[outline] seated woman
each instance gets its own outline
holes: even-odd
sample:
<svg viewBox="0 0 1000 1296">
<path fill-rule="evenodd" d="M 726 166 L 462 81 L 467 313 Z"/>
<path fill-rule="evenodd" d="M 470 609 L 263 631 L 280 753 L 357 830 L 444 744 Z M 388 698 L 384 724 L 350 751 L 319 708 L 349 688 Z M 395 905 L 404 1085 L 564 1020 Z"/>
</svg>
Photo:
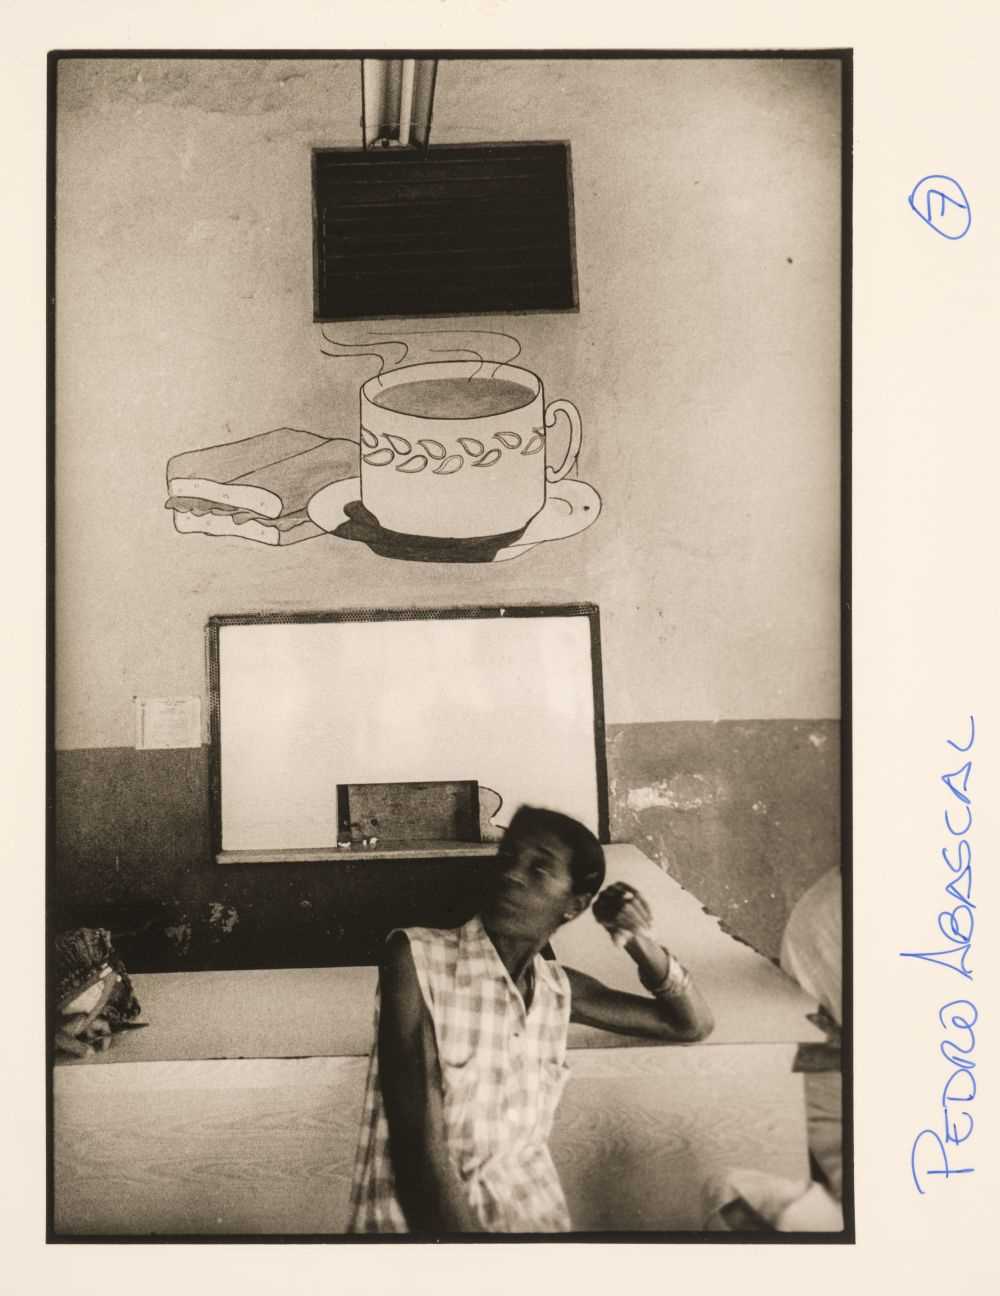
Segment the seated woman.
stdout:
<svg viewBox="0 0 1000 1296">
<path fill-rule="evenodd" d="M 547 1145 L 568 1068 L 564 1059 L 569 1021 L 658 1040 L 690 1042 L 712 1031 L 712 1015 L 686 969 L 648 935 L 652 913 L 640 894 L 618 883 L 599 894 L 605 875 L 604 851 L 591 832 L 571 817 L 523 806 L 515 815 L 499 849 L 497 881 L 481 913 L 457 929 L 408 929 L 391 933 L 380 973 L 376 1028 L 352 1188 L 351 1233 L 558 1232 L 572 1228 L 563 1192 Z M 555 930 L 587 910 L 595 894 L 594 914 L 634 961 L 648 996 L 625 993 L 541 956 Z"/>
</svg>

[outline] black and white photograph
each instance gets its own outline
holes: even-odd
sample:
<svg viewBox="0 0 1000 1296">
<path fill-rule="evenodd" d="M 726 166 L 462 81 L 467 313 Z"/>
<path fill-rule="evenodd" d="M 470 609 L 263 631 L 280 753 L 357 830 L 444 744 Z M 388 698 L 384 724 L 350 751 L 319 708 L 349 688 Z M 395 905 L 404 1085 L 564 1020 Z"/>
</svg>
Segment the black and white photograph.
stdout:
<svg viewBox="0 0 1000 1296">
<path fill-rule="evenodd" d="M 563 0 L 172 0 L 171 5 L 8 1 L 1 14 L 8 435 L 4 800 L 6 983 L 1 1196 L 5 1291 L 82 1296 L 135 1287 L 150 1296 L 395 1296 L 634 1291 L 980 1294 L 1000 1275 L 991 1241 L 1000 1176 L 996 1075 L 998 761 L 995 367 L 1000 271 L 995 5 L 747 4 L 570 6 Z"/>
<path fill-rule="evenodd" d="M 50 1241 L 379 1241 L 854 1241 L 850 969 L 849 463 L 852 53 L 842 47 L 751 51 L 55 51 L 49 57 L 52 577 L 51 808 L 47 890 Z"/>
</svg>

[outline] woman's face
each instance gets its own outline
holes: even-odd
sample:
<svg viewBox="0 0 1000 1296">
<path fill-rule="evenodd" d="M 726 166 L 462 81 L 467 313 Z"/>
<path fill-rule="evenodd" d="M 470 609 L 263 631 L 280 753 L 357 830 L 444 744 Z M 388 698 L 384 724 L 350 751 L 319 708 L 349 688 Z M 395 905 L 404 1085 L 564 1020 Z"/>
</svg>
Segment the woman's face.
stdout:
<svg viewBox="0 0 1000 1296">
<path fill-rule="evenodd" d="M 498 878 L 484 913 L 489 929 L 496 934 L 544 943 L 567 918 L 567 911 L 575 908 L 572 881 L 570 848 L 556 836 L 542 830 L 527 830 L 505 836 L 498 853 Z"/>
</svg>

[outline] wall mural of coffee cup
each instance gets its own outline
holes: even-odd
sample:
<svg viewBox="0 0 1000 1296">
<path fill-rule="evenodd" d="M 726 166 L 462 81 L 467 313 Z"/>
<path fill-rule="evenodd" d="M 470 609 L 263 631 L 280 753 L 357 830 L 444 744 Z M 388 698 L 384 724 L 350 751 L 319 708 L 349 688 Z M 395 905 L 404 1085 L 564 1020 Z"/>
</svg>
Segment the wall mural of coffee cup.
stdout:
<svg viewBox="0 0 1000 1296">
<path fill-rule="evenodd" d="M 297 429 L 279 429 L 239 441 L 176 455 L 167 464 L 168 501 L 177 531 L 241 537 L 272 545 L 290 544 L 325 534 L 364 544 L 380 556 L 401 560 L 447 562 L 498 562 L 522 555 L 539 544 L 568 539 L 594 524 L 602 508 L 597 490 L 576 477 L 583 438 L 581 415 L 569 399 L 546 400 L 540 376 L 511 362 L 521 353 L 517 339 L 503 333 L 441 330 L 401 334 L 367 333 L 362 341 L 344 342 L 324 335 L 324 354 L 341 358 L 378 357 L 379 371 L 360 384 L 357 440 L 324 437 Z"/>
</svg>

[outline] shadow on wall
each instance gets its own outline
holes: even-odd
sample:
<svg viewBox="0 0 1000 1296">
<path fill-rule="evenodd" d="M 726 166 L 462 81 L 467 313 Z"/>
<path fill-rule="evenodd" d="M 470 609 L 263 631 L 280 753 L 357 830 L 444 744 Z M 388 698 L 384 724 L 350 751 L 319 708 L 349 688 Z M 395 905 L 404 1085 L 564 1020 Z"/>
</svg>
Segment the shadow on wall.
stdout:
<svg viewBox="0 0 1000 1296">
<path fill-rule="evenodd" d="M 778 959 L 782 932 L 793 905 L 818 876 L 841 861 L 840 787 L 840 724 L 836 721 L 669 722 L 609 727 L 607 737 L 612 839 L 634 843 L 701 901 L 729 932 L 772 959 Z"/>
<path fill-rule="evenodd" d="M 487 860 L 394 861 L 388 888 L 386 868 L 348 859 L 311 863 L 217 864 L 211 848 L 208 748 L 141 751 L 125 748 L 59 752 L 56 757 L 54 847 L 49 875 L 50 917 L 55 931 L 82 926 L 108 928 L 129 971 L 144 972 L 369 964 L 378 960 L 387 931 L 399 925 L 458 925 L 477 908 Z"/>
<path fill-rule="evenodd" d="M 127 966 L 135 972 L 250 967 L 333 966 L 377 961 L 386 932 L 396 925 L 456 925 L 476 910 L 488 865 L 482 860 L 396 862 L 388 886 L 385 868 L 348 860 L 309 864 L 216 864 L 211 852 L 208 749 L 139 751 L 120 748 L 56 753 L 54 853 L 49 878 L 53 925 L 110 927 Z M 836 721 L 669 722 L 607 728 L 611 839 L 634 843 L 692 893 L 734 935 L 775 960 L 788 913 L 813 880 L 840 860 L 840 727 Z"/>
</svg>

